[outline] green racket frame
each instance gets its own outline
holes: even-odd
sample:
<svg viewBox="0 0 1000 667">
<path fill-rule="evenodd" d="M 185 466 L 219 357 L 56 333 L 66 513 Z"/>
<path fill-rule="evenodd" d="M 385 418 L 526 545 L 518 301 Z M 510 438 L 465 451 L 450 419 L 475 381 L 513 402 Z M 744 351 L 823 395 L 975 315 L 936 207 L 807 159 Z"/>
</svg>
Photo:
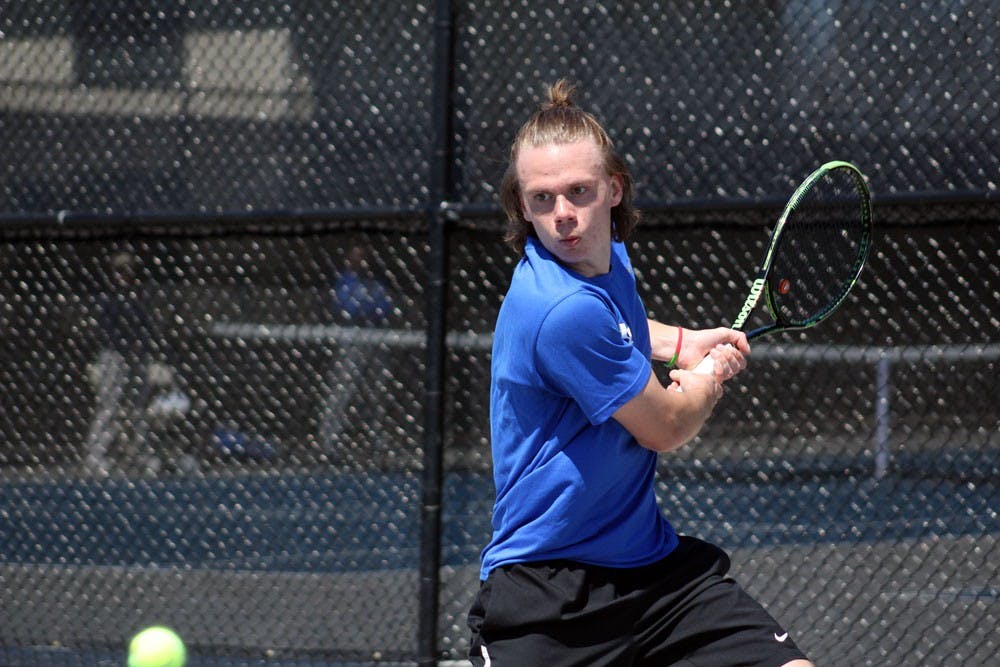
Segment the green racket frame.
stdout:
<svg viewBox="0 0 1000 667">
<path fill-rule="evenodd" d="M 841 305 L 858 280 L 871 248 L 873 226 L 870 193 L 863 174 L 854 164 L 844 161 L 830 161 L 819 167 L 804 180 L 793 193 L 779 218 L 772 234 L 767 253 L 752 283 L 750 291 L 732 326 L 733 329 L 742 330 L 747 319 L 763 295 L 774 322 L 748 332 L 748 340 L 764 334 L 811 327 L 825 319 Z M 793 322 L 784 321 L 775 305 L 775 296 L 768 280 L 787 220 L 811 188 L 827 174 L 835 170 L 847 170 L 860 196 L 862 227 L 862 236 L 849 278 L 843 284 L 837 296 L 822 310 L 803 321 Z"/>
</svg>

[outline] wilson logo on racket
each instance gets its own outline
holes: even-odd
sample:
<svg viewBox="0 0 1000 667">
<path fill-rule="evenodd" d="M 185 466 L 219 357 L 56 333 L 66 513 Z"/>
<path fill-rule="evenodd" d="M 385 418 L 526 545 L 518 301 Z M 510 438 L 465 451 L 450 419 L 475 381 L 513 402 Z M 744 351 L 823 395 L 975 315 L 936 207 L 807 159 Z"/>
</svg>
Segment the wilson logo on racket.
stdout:
<svg viewBox="0 0 1000 667">
<path fill-rule="evenodd" d="M 763 290 L 766 284 L 766 279 L 762 278 L 758 278 L 753 281 L 747 298 L 742 308 L 733 324 L 732 328 L 736 329 L 740 329 L 758 301 Z"/>
</svg>

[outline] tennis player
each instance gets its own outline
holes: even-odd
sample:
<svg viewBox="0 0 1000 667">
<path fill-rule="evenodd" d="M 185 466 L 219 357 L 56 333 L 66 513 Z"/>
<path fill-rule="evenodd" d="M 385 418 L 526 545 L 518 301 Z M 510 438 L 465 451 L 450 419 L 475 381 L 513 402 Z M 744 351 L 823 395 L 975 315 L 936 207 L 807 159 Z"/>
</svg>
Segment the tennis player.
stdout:
<svg viewBox="0 0 1000 667">
<path fill-rule="evenodd" d="M 492 517 L 493 535 L 482 554 L 481 587 L 467 618 L 473 634 L 469 656 L 474 664 L 500 667 L 628 665 L 749 666 L 811 665 L 783 628 L 727 575 L 730 560 L 719 547 L 678 534 L 660 511 L 653 491 L 657 454 L 677 449 L 697 435 L 723 392 L 723 383 L 745 368 L 749 345 L 743 333 L 723 328 L 693 331 L 648 320 L 624 243 L 639 219 L 631 203 L 632 177 L 599 122 L 572 102 L 573 88 L 562 80 L 549 88 L 549 100 L 518 130 L 500 195 L 509 223 L 506 241 L 521 255 L 496 323 L 492 360 L 491 423 L 496 499 Z M 670 386 L 663 386 L 652 371 L 652 360 L 674 361 Z M 690 372 L 707 353 L 715 360 L 714 376 Z"/>
</svg>

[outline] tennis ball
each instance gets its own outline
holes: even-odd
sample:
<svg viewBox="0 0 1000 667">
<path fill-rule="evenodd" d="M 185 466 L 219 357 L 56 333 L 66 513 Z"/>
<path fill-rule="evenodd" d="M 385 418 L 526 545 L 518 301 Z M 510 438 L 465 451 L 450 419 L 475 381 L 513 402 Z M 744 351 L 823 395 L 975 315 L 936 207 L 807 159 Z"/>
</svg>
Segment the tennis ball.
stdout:
<svg viewBox="0 0 1000 667">
<path fill-rule="evenodd" d="M 128 667 L 183 667 L 186 661 L 186 648 L 179 636 L 171 629 L 161 626 L 153 626 L 143 630 L 133 637 L 129 646 Z"/>
</svg>

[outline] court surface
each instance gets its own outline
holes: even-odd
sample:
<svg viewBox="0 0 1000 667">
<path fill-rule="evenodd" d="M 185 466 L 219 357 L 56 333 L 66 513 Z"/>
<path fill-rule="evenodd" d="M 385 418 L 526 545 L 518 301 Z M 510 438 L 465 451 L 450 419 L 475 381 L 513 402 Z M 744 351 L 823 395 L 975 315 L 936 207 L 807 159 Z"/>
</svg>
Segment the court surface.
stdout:
<svg viewBox="0 0 1000 667">
<path fill-rule="evenodd" d="M 420 485 L 417 476 L 401 473 L 377 475 L 273 475 L 186 479 L 8 483 L 0 503 L 2 612 L 4 637 L 0 654 L 2 665 L 119 664 L 123 633 L 146 619 L 170 619 L 193 648 L 191 665 L 330 665 L 385 664 L 414 655 L 417 629 Z M 1000 540 L 996 481 L 975 482 L 934 479 L 844 479 L 832 477 L 762 483 L 752 480 L 662 480 L 663 502 L 679 531 L 717 541 L 733 554 L 733 574 L 784 622 L 816 660 L 824 664 L 870 664 L 919 651 L 931 665 L 958 657 L 978 665 L 998 650 L 994 631 L 1000 616 L 1000 589 L 995 566 L 985 560 Z M 441 630 L 446 650 L 455 657 L 465 653 L 464 613 L 478 582 L 478 553 L 487 535 L 492 486 L 485 474 L 450 474 L 445 479 Z M 807 601 L 790 598 L 784 591 L 810 591 Z"/>
</svg>

